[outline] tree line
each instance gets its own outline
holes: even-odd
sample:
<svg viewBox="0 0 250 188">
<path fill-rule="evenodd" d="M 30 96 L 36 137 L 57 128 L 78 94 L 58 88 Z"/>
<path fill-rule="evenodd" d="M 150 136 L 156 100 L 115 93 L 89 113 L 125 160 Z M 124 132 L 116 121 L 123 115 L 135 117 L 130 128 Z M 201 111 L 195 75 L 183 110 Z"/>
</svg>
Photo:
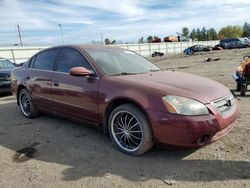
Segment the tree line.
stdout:
<svg viewBox="0 0 250 188">
<path fill-rule="evenodd" d="M 194 29 L 189 33 L 189 32 L 188 28 L 184 27 L 182 30 L 182 34 L 183 36 L 191 38 L 193 40 L 203 41 L 210 40 L 215 40 L 227 38 L 235 38 L 246 37 L 250 37 L 250 24 L 249 24 L 246 22 L 242 27 L 240 26 L 227 26 L 220 29 L 218 33 L 217 32 L 214 28 L 206 29 L 204 26 L 201 30 L 200 28 Z"/>
<path fill-rule="evenodd" d="M 235 38 L 246 37 L 250 37 L 250 24 L 246 22 L 242 27 L 240 26 L 229 26 L 231 25 L 221 28 L 218 33 L 214 28 L 211 28 L 207 29 L 204 27 L 195 29 L 194 27 L 191 31 L 191 33 L 187 27 L 183 27 L 181 32 L 180 35 L 187 38 L 191 38 L 194 41 L 198 41 L 217 40 L 227 38 Z M 142 36 L 138 41 L 138 43 L 145 43 L 143 42 L 151 43 L 160 39 L 159 38 L 158 36 L 148 36 L 145 40 Z"/>
<path fill-rule="evenodd" d="M 208 29 L 204 27 L 200 28 L 193 28 L 190 32 L 189 28 L 185 27 L 182 28 L 181 33 L 177 33 L 183 37 L 192 39 L 194 41 L 198 41 L 217 40 L 227 38 L 235 38 L 246 37 L 250 37 L 250 23 L 245 22 L 243 26 L 231 26 L 231 25 L 221 28 L 218 33 L 214 28 L 210 28 Z M 149 36 L 145 38 L 143 37 L 139 38 L 138 43 L 144 43 L 161 42 L 161 41 L 160 37 L 156 36 Z M 114 40 L 112 41 L 107 38 L 105 40 L 105 45 L 114 44 L 117 42 Z"/>
</svg>

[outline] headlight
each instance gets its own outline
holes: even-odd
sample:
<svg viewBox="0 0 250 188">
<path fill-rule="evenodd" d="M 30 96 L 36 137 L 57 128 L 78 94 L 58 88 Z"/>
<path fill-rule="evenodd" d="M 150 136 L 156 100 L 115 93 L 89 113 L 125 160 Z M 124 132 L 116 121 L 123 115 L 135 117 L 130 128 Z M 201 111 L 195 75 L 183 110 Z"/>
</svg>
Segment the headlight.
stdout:
<svg viewBox="0 0 250 188">
<path fill-rule="evenodd" d="M 205 115 L 209 114 L 209 112 L 206 106 L 203 104 L 195 100 L 183 97 L 177 96 L 166 96 L 162 98 L 162 99 L 166 107 L 170 113 L 172 113 L 184 115 Z"/>
</svg>

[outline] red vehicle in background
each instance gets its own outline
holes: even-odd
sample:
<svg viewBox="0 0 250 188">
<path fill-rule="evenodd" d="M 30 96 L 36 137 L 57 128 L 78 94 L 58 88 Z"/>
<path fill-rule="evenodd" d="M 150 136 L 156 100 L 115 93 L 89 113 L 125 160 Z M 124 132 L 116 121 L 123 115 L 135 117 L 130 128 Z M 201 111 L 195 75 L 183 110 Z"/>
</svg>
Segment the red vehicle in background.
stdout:
<svg viewBox="0 0 250 188">
<path fill-rule="evenodd" d="M 152 42 L 153 43 L 161 43 L 161 38 L 157 37 L 153 39 Z"/>
<path fill-rule="evenodd" d="M 178 37 L 174 36 L 169 36 L 164 38 L 164 42 L 178 42 L 178 40 L 179 42 Z"/>
</svg>

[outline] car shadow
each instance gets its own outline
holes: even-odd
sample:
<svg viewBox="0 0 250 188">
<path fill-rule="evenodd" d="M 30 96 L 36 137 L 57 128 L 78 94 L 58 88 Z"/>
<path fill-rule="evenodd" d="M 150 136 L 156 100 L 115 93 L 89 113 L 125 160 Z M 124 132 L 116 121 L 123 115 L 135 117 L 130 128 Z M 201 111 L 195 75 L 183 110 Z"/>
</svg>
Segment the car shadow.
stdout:
<svg viewBox="0 0 250 188">
<path fill-rule="evenodd" d="M 12 161 L 18 163 L 22 163 L 28 160 L 37 160 L 69 166 L 61 172 L 63 180 L 68 181 L 78 180 L 84 177 L 108 177 L 110 174 L 123 177 L 128 180 L 136 182 L 145 181 L 152 179 L 157 179 L 161 180 L 168 179 L 173 179 L 177 181 L 183 181 L 202 182 L 222 180 L 231 180 L 250 179 L 250 161 L 219 160 L 197 159 L 188 159 L 191 154 L 196 151 L 190 150 L 166 150 L 154 149 L 142 156 L 138 157 L 133 157 L 122 153 L 115 149 L 108 136 L 104 135 L 101 131 L 69 121 L 46 115 L 41 116 L 35 119 L 27 119 L 23 117 L 17 109 L 15 102 L 0 105 L 0 145 L 13 151 Z M 25 159 L 20 160 L 20 152 L 34 152 L 27 155 Z"/>
</svg>

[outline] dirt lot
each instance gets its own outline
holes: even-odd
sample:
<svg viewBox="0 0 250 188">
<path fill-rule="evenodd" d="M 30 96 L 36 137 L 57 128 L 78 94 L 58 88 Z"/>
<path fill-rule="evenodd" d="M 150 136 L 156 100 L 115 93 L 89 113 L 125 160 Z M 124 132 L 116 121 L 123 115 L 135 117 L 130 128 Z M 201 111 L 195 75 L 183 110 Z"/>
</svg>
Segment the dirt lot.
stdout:
<svg viewBox="0 0 250 188">
<path fill-rule="evenodd" d="M 177 71 L 188 72 L 214 79 L 230 88 L 237 98 L 241 109 L 241 116 L 237 121 L 234 130 L 229 134 L 215 143 L 195 151 L 171 150 L 162 150 L 154 148 L 153 150 L 141 157 L 132 157 L 121 153 L 114 148 L 108 136 L 104 135 L 100 131 L 68 121 L 46 115 L 30 120 L 23 117 L 17 109 L 14 96 L 0 96 L 0 187 L 115 187 L 219 187 L 250 187 L 250 91 L 246 97 L 238 97 L 239 93 L 235 92 L 235 84 L 230 75 L 241 61 L 243 55 L 250 53 L 250 49 L 239 50 L 221 51 L 189 56 L 180 55 L 154 59 L 164 69 L 172 69 Z M 16 152 L 25 147 L 30 158 L 20 155 Z M 214 59 L 221 58 L 217 61 L 205 62 L 209 57 Z"/>
</svg>

